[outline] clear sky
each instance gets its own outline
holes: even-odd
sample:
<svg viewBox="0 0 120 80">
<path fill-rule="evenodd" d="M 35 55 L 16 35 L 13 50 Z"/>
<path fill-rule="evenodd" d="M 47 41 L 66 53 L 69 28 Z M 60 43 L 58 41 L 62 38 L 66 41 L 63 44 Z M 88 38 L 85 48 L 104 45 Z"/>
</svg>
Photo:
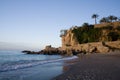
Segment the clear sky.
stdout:
<svg viewBox="0 0 120 80">
<path fill-rule="evenodd" d="M 51 45 L 55 47 L 57 47 L 61 46 L 61 38 L 59 37 L 61 28 L 62 29 L 68 29 L 72 26 L 77 25 L 81 25 L 85 22 L 92 24 L 94 23 L 94 20 L 90 18 L 92 14 L 97 13 L 99 16 L 99 18 L 111 15 L 120 16 L 120 0 L 0 0 L 0 48 L 5 48 L 6 44 L 5 46 L 4 43 L 8 43 L 12 44 L 8 46 L 11 46 L 13 43 L 13 45 L 28 46 L 32 48 L 40 49 L 44 48 L 45 45 Z"/>
</svg>

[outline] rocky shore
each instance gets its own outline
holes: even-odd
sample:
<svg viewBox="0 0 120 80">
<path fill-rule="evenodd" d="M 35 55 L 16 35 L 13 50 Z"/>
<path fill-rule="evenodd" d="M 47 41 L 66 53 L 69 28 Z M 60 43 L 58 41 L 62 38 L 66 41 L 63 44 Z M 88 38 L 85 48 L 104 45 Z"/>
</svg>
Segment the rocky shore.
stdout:
<svg viewBox="0 0 120 80">
<path fill-rule="evenodd" d="M 45 54 L 50 55 L 63 55 L 68 53 L 64 50 L 59 49 L 61 48 L 55 48 L 50 45 L 49 45 L 45 47 L 46 48 L 42 50 L 37 52 L 28 50 L 21 51 L 24 53 L 29 54 L 44 54 L 47 55 Z"/>
<path fill-rule="evenodd" d="M 61 47 L 57 48 L 53 47 L 50 45 L 46 46 L 45 49 L 42 50 L 37 52 L 28 50 L 21 51 L 24 53 L 29 54 L 40 54 L 55 55 L 76 55 L 90 53 L 90 54 L 95 53 L 106 53 L 116 51 L 120 51 L 120 41 L 116 41 L 112 42 L 99 42 L 91 43 L 81 44 L 77 46 Z"/>
<path fill-rule="evenodd" d="M 94 54 L 86 55 L 82 56 L 82 60 L 80 57 L 80 62 L 79 60 L 76 64 L 72 64 L 74 65 L 68 67 L 69 69 L 67 71 L 60 75 L 54 78 L 53 80 L 120 80 L 120 75 L 119 77 L 120 71 L 120 61 L 119 63 L 120 57 L 120 52 L 111 52 L 113 53 L 103 54 Z"/>
</svg>

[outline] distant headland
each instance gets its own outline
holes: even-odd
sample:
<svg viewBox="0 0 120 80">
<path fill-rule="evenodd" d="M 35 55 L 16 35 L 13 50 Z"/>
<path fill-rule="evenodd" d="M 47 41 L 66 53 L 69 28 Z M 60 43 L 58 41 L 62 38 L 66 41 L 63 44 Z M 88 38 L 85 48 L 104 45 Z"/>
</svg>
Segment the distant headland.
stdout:
<svg viewBox="0 0 120 80">
<path fill-rule="evenodd" d="M 95 19 L 95 24 L 93 25 L 87 23 L 83 23 L 83 25 L 81 26 L 73 26 L 69 29 L 67 30 L 63 30 L 59 31 L 61 32 L 60 36 L 61 38 L 62 46 L 58 48 L 55 48 L 50 45 L 46 46 L 45 49 L 42 50 L 37 52 L 26 50 L 22 51 L 23 53 L 32 54 L 47 54 L 51 55 L 55 54 L 66 55 L 75 55 L 83 53 L 85 54 L 88 53 L 106 53 L 111 52 L 116 50 L 120 50 L 120 19 L 118 17 L 114 16 L 111 15 L 107 17 L 103 17 L 99 22 L 101 23 L 97 24 L 97 19 L 98 15 L 93 13 L 92 18 Z"/>
</svg>

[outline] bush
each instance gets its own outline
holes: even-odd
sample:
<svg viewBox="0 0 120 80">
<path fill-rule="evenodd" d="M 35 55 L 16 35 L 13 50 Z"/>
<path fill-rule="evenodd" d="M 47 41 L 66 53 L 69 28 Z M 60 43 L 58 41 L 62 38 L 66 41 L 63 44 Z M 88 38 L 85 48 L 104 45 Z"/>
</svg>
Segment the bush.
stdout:
<svg viewBox="0 0 120 80">
<path fill-rule="evenodd" d="M 116 29 L 119 31 L 120 31 L 120 27 L 119 25 Z"/>
<path fill-rule="evenodd" d="M 119 39 L 119 34 L 116 32 L 110 32 L 108 35 L 109 40 L 111 41 L 115 41 Z"/>
<path fill-rule="evenodd" d="M 84 43 L 93 42 L 98 42 L 101 35 L 101 29 L 97 28 L 93 28 L 95 27 L 92 25 L 91 25 L 87 26 L 89 25 L 85 26 L 85 25 L 82 27 L 77 28 L 79 29 L 75 29 L 71 32 L 73 32 L 77 39 L 80 44 Z"/>
<path fill-rule="evenodd" d="M 101 41 L 102 38 L 105 38 L 106 41 L 115 41 L 119 39 L 120 39 L 120 31 L 119 33 L 120 27 L 117 27 L 115 30 L 113 27 L 114 26 L 106 26 L 99 28 L 94 28 L 94 25 L 89 25 L 86 23 L 84 23 L 83 26 L 76 29 L 74 29 L 71 31 L 75 34 L 74 35 L 77 39 L 80 44 L 85 43 L 93 42 L 97 42 Z M 103 30 L 106 30 L 108 35 L 105 34 L 104 36 L 103 32 L 102 34 Z M 116 29 L 119 31 L 117 32 L 115 32 Z"/>
<path fill-rule="evenodd" d="M 113 26 L 105 26 L 100 28 L 103 29 L 112 30 L 113 28 Z"/>
</svg>

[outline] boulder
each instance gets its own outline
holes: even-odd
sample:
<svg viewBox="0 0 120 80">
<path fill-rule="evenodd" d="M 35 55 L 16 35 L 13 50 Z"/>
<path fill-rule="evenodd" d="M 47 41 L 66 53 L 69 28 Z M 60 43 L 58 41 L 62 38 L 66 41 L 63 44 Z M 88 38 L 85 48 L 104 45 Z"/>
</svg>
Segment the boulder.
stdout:
<svg viewBox="0 0 120 80">
<path fill-rule="evenodd" d="M 107 47 L 103 46 L 97 46 L 97 51 L 100 53 L 106 53 L 110 51 L 111 50 Z"/>
<path fill-rule="evenodd" d="M 89 50 L 90 53 L 95 52 L 96 52 L 97 48 L 95 46 L 91 46 Z"/>
</svg>

